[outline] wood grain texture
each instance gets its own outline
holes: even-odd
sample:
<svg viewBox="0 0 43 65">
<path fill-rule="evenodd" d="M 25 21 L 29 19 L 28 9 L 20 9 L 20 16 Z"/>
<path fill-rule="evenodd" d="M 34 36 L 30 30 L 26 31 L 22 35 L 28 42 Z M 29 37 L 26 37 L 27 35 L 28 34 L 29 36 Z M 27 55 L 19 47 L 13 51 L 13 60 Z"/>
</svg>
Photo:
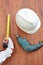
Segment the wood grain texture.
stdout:
<svg viewBox="0 0 43 65">
<path fill-rule="evenodd" d="M 40 41 L 38 40 L 43 40 L 43 0 L 0 0 L 0 50 L 3 50 L 2 43 L 3 45 L 3 39 L 6 35 L 6 28 L 7 18 L 7 14 L 10 13 L 11 17 L 11 23 L 10 36 L 12 39 L 14 43 L 15 48 L 14 51 L 14 52 L 11 58 L 9 58 L 1 65 L 43 65 L 43 47 L 40 49 L 34 52 L 28 53 L 26 53 L 18 43 L 16 37 L 15 36 L 16 34 L 20 34 L 20 36 L 27 38 L 27 40 L 31 42 L 31 44 L 36 44 Z M 41 21 L 41 28 L 38 30 L 39 31 L 31 35 L 25 33 L 16 26 L 15 17 L 17 11 L 22 8 L 26 8 L 25 7 L 32 9 L 37 13 Z"/>
</svg>

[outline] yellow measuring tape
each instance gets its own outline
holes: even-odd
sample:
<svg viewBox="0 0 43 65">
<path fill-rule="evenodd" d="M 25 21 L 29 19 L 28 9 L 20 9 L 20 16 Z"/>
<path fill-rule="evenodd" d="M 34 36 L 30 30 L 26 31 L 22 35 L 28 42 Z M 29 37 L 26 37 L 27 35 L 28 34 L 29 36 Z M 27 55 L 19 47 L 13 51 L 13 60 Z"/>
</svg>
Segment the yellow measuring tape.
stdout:
<svg viewBox="0 0 43 65">
<path fill-rule="evenodd" d="M 10 38 L 9 37 L 10 27 L 10 15 L 8 13 L 7 22 L 7 28 L 6 35 L 6 39 Z"/>
</svg>

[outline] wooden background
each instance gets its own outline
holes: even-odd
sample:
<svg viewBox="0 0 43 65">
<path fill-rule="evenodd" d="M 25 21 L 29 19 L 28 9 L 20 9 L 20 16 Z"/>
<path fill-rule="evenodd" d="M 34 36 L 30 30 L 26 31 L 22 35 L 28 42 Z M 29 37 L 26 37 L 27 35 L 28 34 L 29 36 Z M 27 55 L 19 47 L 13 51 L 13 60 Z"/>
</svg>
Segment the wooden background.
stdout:
<svg viewBox="0 0 43 65">
<path fill-rule="evenodd" d="M 28 38 L 26 39 L 32 43 L 30 44 L 38 44 L 39 40 L 43 40 L 43 0 L 0 0 L 0 51 L 3 50 L 2 44 L 3 46 L 3 38 L 4 38 L 6 34 L 6 30 L 7 16 L 8 12 L 11 16 L 11 25 L 10 32 L 10 36 L 12 39 L 14 43 L 15 48 L 14 51 L 14 52 L 11 58 L 7 59 L 2 65 L 43 65 L 43 47 L 38 50 L 34 52 L 28 53 L 26 53 L 18 43 L 15 35 L 18 34 L 22 36 L 23 37 Z M 25 33 L 16 26 L 15 18 L 16 12 L 20 9 L 22 8 L 29 8 L 34 10 L 38 15 L 41 21 L 41 28 L 38 30 L 39 31 L 31 35 Z"/>
</svg>

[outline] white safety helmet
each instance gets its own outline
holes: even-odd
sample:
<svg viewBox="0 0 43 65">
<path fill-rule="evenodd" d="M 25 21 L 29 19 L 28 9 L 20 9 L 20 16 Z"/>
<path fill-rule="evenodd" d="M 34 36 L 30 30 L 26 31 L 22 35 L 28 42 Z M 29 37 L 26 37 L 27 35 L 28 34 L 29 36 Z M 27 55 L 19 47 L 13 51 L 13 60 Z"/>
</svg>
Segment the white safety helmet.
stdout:
<svg viewBox="0 0 43 65">
<path fill-rule="evenodd" d="M 16 23 L 19 28 L 25 32 L 31 34 L 36 32 L 37 30 L 38 32 L 39 27 L 40 29 L 41 24 L 40 20 L 36 13 L 32 10 L 27 8 L 22 8 L 24 9 L 19 10 L 16 15 Z"/>
</svg>

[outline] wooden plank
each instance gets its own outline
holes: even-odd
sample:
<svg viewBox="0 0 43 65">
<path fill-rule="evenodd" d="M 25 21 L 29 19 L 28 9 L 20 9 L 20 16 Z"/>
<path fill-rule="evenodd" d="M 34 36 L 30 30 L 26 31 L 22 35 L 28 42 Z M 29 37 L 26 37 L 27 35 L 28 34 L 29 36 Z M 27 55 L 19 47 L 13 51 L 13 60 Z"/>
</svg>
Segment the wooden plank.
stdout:
<svg viewBox="0 0 43 65">
<path fill-rule="evenodd" d="M 28 53 L 26 53 L 18 43 L 16 38 L 15 35 L 19 33 L 22 37 L 26 37 L 28 40 L 29 42 L 30 40 L 31 44 L 36 44 L 40 41 L 38 40 L 43 40 L 43 0 L 0 0 L 0 50 L 3 50 L 2 43 L 3 45 L 3 41 L 2 41 L 6 34 L 6 30 L 7 16 L 8 12 L 11 16 L 11 23 L 10 36 L 12 39 L 14 43 L 15 47 L 14 52 L 11 58 L 7 59 L 2 65 L 43 65 L 43 47 L 40 49 L 34 52 Z M 15 16 L 17 11 L 22 8 L 26 8 L 25 7 L 33 9 L 38 15 L 40 19 L 42 24 L 40 30 L 32 35 L 29 35 L 25 33 L 16 26 Z"/>
</svg>

